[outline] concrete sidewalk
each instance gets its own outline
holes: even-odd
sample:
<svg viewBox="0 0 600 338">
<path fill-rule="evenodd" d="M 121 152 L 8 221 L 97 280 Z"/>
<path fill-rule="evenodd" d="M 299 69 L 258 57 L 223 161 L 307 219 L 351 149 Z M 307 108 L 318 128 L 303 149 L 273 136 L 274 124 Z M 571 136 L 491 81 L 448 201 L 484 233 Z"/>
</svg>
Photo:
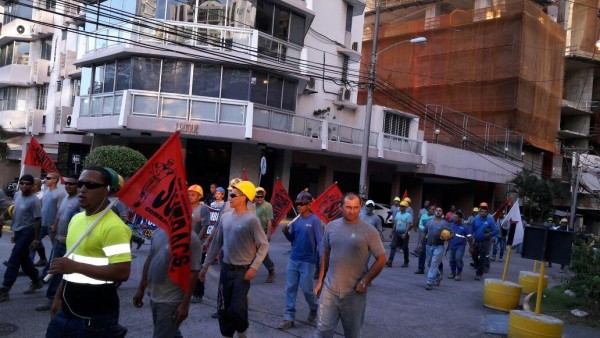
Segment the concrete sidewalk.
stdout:
<svg viewBox="0 0 600 338">
<path fill-rule="evenodd" d="M 363 337 L 497 337 L 497 335 L 484 333 L 482 321 L 491 315 L 503 315 L 504 313 L 483 307 L 483 281 L 474 281 L 474 270 L 468 266 L 471 258 L 465 257 L 466 266 L 463 275 L 464 281 L 457 282 L 444 277 L 441 286 L 431 291 L 425 290 L 425 276 L 414 274 L 418 259 L 411 254 L 409 268 L 400 268 L 403 254 L 397 253 L 394 267 L 385 269 L 369 288 L 367 308 L 363 330 Z M 284 305 L 285 273 L 290 245 L 278 231 L 273 237 L 269 253 L 276 266 L 276 278 L 274 284 L 264 284 L 267 274 L 266 268 L 259 269 L 250 290 L 250 320 L 249 337 L 311 337 L 314 330 L 314 324 L 307 323 L 308 308 L 302 296 L 298 295 L 296 328 L 283 332 L 276 328 L 283 319 Z M 11 292 L 11 300 L 0 305 L 0 336 L 17 337 L 43 337 L 49 318 L 49 313 L 36 312 L 34 307 L 45 302 L 45 288 L 32 295 L 21 294 L 29 285 L 28 277 L 19 277 Z M 120 323 L 129 329 L 128 337 L 148 337 L 152 335 L 152 324 L 148 298 L 144 298 L 145 306 L 141 309 L 134 308 L 131 300 L 137 288 L 143 264 L 149 250 L 149 241 L 139 251 L 135 250 L 130 279 L 119 288 L 121 303 Z M 182 325 L 181 330 L 184 336 L 220 337 L 217 320 L 210 317 L 216 310 L 216 289 L 219 273 L 217 264 L 210 268 L 206 284 L 206 294 L 202 304 L 192 304 L 189 317 Z M 531 270 L 533 262 L 513 255 L 507 279 L 516 283 L 520 270 Z M 8 259 L 12 246 L 9 240 L 11 233 L 5 232 L 0 242 L 0 261 Z M 581 337 L 600 336 L 600 331 L 582 329 L 572 331 L 566 327 L 565 337 Z M 492 262 L 490 273 L 485 278 L 501 278 L 504 263 Z M 559 267 L 554 267 L 547 270 L 550 276 L 558 275 Z M 9 324 L 18 327 L 14 333 L 5 335 L 11 328 L 2 324 Z M 416 238 L 415 234 L 411 239 L 410 250 L 414 249 Z M 444 263 L 446 276 L 450 271 L 446 257 Z M 336 331 L 342 336 L 341 324 Z M 385 233 L 386 242 L 390 230 Z M 385 249 L 389 251 L 388 242 Z"/>
</svg>

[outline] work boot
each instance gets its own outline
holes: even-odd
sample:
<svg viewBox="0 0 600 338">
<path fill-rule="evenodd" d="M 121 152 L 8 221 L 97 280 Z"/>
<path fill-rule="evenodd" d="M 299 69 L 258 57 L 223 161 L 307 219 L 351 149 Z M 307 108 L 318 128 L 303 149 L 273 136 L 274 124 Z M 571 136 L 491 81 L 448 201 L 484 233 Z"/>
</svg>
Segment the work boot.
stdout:
<svg viewBox="0 0 600 338">
<path fill-rule="evenodd" d="M 247 330 L 243 332 L 237 332 L 239 338 L 247 338 Z"/>
<path fill-rule="evenodd" d="M 281 322 L 278 327 L 281 330 L 287 330 L 294 327 L 295 325 L 294 321 L 286 320 L 285 320 Z"/>
<path fill-rule="evenodd" d="M 491 256 L 493 257 L 490 257 L 490 261 L 496 261 L 496 257 L 495 256 Z"/>
<path fill-rule="evenodd" d="M 265 282 L 266 283 L 272 283 L 274 282 L 275 274 L 274 269 L 273 271 L 269 271 L 268 277 L 267 278 Z"/>
<path fill-rule="evenodd" d="M 424 270 L 418 269 L 418 270 L 413 273 L 415 274 L 424 274 Z"/>
<path fill-rule="evenodd" d="M 34 282 L 32 282 L 27 290 L 22 293 L 27 294 L 31 294 L 35 293 L 35 291 L 44 287 L 43 281 L 40 279 L 39 279 Z"/>
<path fill-rule="evenodd" d="M 460 281 L 462 279 L 461 274 L 457 274 L 454 278 L 455 281 Z"/>
<path fill-rule="evenodd" d="M 482 276 L 480 275 L 476 275 L 475 278 L 475 280 L 481 280 Z"/>
<path fill-rule="evenodd" d="M 392 266 L 392 261 L 390 261 L 388 260 L 385 265 L 386 265 L 386 266 L 391 268 Z"/>
<path fill-rule="evenodd" d="M 316 320 L 317 316 L 317 311 L 316 309 L 314 310 L 310 310 L 307 320 L 309 321 L 307 322 L 314 322 Z"/>
<path fill-rule="evenodd" d="M 429 284 L 426 284 L 425 289 L 427 290 L 431 290 L 433 289 L 433 285 Z"/>
<path fill-rule="evenodd" d="M 407 268 L 409 266 L 407 262 L 405 262 L 402 266 L 401 264 L 401 268 Z"/>
<path fill-rule="evenodd" d="M 449 279 L 454 279 L 456 277 L 455 273 L 452 273 L 447 276 Z"/>
<path fill-rule="evenodd" d="M 45 303 L 45 304 L 37 306 L 35 309 L 36 311 L 41 312 L 49 311 L 51 308 L 51 301 L 49 301 Z"/>
<path fill-rule="evenodd" d="M 503 262 L 503 258 L 501 256 L 498 260 L 499 262 Z"/>
<path fill-rule="evenodd" d="M 0 290 L 0 303 L 2 302 L 9 301 L 10 299 L 9 293 L 10 289 L 6 287 L 1 287 Z"/>
</svg>

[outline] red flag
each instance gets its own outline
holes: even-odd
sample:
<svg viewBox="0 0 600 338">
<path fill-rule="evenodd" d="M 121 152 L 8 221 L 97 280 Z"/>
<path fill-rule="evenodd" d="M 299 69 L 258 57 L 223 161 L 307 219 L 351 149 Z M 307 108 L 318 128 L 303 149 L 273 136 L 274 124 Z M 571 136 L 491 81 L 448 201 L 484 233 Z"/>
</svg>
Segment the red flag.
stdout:
<svg viewBox="0 0 600 338">
<path fill-rule="evenodd" d="M 37 141 L 34 137 L 32 137 L 26 152 L 26 156 L 23 162 L 24 165 L 40 168 L 44 171 L 48 173 L 55 173 L 60 174 L 58 169 L 53 161 L 43 148 Z M 61 182 L 64 183 L 62 176 L 61 177 Z"/>
<path fill-rule="evenodd" d="M 248 181 L 248 177 L 245 169 L 243 169 L 242 172 L 242 177 L 241 179 L 245 181 Z"/>
<path fill-rule="evenodd" d="M 182 149 L 179 136 L 179 132 L 175 132 L 141 169 L 133 176 L 117 194 L 122 201 L 136 213 L 154 223 L 166 231 L 169 236 L 169 246 L 171 254 L 169 273 L 171 280 L 185 291 L 189 289 L 189 280 L 191 264 L 191 250 L 190 246 L 191 226 L 191 207 L 187 193 L 185 168 L 183 162 Z"/>
<path fill-rule="evenodd" d="M 405 190 L 403 196 L 402 195 L 402 200 L 403 200 L 409 197 L 407 191 L 408 190 Z"/>
<path fill-rule="evenodd" d="M 274 219 L 273 226 L 271 230 L 271 234 L 276 230 L 278 226 L 281 221 L 287 214 L 293 205 L 292 201 L 289 196 L 285 188 L 278 178 L 274 187 L 270 202 L 273 208 L 273 213 Z"/>
<path fill-rule="evenodd" d="M 502 211 L 506 209 L 506 207 L 510 205 L 511 203 L 511 198 L 507 199 L 493 215 L 494 220 L 497 221 L 500 217 L 502 215 Z"/>
<path fill-rule="evenodd" d="M 315 215 L 316 215 L 325 223 L 329 223 L 329 222 L 342 216 L 340 207 L 339 203 L 343 196 L 343 194 L 337 185 L 337 183 L 334 183 L 322 194 L 312 203 L 311 209 Z"/>
</svg>

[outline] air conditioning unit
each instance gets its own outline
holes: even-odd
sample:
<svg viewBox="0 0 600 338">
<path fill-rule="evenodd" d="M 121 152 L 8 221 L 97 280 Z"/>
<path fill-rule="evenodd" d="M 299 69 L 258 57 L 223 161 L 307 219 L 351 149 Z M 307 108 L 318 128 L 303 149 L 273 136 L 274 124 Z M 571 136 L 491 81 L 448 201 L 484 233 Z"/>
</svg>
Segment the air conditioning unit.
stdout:
<svg viewBox="0 0 600 338">
<path fill-rule="evenodd" d="M 309 90 L 314 91 L 316 86 L 316 81 L 314 77 L 310 77 L 310 78 L 307 84 L 306 89 Z"/>
<path fill-rule="evenodd" d="M 65 125 L 67 128 L 71 128 L 72 124 L 73 124 L 72 115 L 70 114 L 68 115 L 66 115 L 65 120 Z"/>
<path fill-rule="evenodd" d="M 338 101 L 348 101 L 351 99 L 351 95 L 352 93 L 350 89 L 345 88 L 341 88 L 338 94 Z"/>
<path fill-rule="evenodd" d="M 352 50 L 357 51 L 358 51 L 358 42 L 353 42 L 351 48 Z"/>
</svg>

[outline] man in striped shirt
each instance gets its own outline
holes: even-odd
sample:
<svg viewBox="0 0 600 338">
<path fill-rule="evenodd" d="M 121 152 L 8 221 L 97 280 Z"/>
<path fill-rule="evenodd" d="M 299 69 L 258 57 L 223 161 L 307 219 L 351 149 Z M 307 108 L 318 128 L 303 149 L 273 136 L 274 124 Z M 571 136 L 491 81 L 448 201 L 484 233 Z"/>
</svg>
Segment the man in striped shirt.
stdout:
<svg viewBox="0 0 600 338">
<path fill-rule="evenodd" d="M 46 333 L 46 337 L 61 337 L 65 335 L 81 337 L 114 337 L 117 330 L 119 313 L 119 300 L 115 283 L 125 281 L 129 278 L 131 257 L 130 244 L 131 231 L 113 211 L 109 210 L 97 225 L 68 258 L 57 258 L 52 261 L 49 274 L 63 274 L 63 280 L 59 286 L 52 305 L 51 312 L 52 317 Z M 90 168 L 83 171 L 77 183 L 79 190 L 79 205 L 85 211 L 74 216 L 69 224 L 66 245 L 69 250 L 82 234 L 100 215 L 109 204 L 108 195 L 117 188 L 118 178 L 103 168 Z"/>
</svg>

